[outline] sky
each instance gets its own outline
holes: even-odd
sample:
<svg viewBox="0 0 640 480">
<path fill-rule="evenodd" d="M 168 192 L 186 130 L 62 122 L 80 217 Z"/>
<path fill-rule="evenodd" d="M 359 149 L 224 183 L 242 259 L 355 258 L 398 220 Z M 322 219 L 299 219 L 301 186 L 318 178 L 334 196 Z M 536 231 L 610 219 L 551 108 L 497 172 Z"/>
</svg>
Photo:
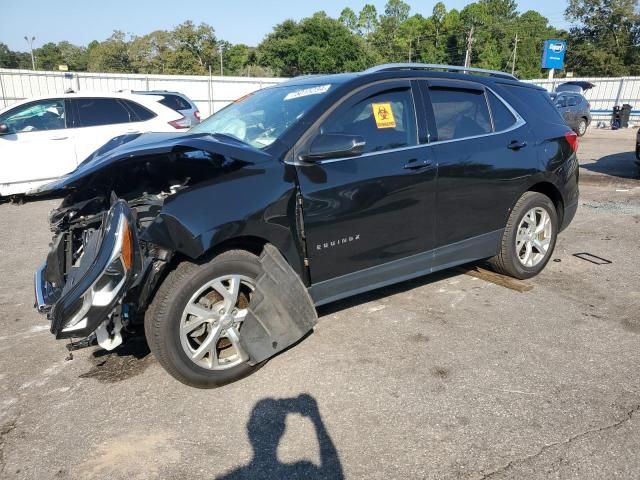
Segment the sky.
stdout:
<svg viewBox="0 0 640 480">
<path fill-rule="evenodd" d="M 28 51 L 28 44 L 23 38 L 35 36 L 34 49 L 46 43 L 66 40 L 78 45 L 86 45 L 93 40 L 105 40 L 115 29 L 136 35 L 143 35 L 155 30 L 169 30 L 186 20 L 208 23 L 214 27 L 218 37 L 232 43 L 243 43 L 254 47 L 270 32 L 275 25 L 287 19 L 298 20 L 320 10 L 326 11 L 330 16 L 338 17 L 343 7 L 348 6 L 358 13 L 364 4 L 371 3 L 375 5 L 379 13 L 383 13 L 386 0 L 324 0 L 320 2 L 300 0 L 222 0 L 111 0 L 95 2 L 88 0 L 0 0 L 0 42 L 7 44 L 12 50 Z M 568 27 L 562 16 L 567 5 L 567 0 L 518 0 L 519 11 L 536 10 L 549 19 L 552 25 L 562 28 Z M 412 6 L 411 12 L 429 16 L 437 0 L 404 0 Z M 471 1 L 467 0 L 443 0 L 448 10 L 454 8 L 461 9 Z"/>
</svg>

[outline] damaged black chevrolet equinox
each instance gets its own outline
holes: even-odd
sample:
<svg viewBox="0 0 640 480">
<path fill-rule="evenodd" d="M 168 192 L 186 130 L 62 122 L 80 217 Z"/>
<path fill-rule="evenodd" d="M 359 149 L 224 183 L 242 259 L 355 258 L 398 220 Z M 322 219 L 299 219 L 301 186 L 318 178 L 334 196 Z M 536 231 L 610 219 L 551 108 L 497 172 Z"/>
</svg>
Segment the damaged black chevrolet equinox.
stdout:
<svg viewBox="0 0 640 480">
<path fill-rule="evenodd" d="M 396 64 L 379 66 L 361 73 L 300 77 L 241 98 L 184 134 L 135 134 L 114 138 L 69 174 L 31 194 L 65 197 L 49 218 L 54 237 L 46 262 L 35 274 L 37 309 L 48 313 L 55 338 L 78 338 L 113 350 L 137 322 L 142 323 L 152 352 L 170 374 L 185 384 L 204 388 L 226 384 L 249 374 L 269 358 L 301 339 L 318 321 L 315 307 L 372 289 L 480 259 L 489 259 L 496 271 L 522 279 L 539 274 L 551 257 L 558 233 L 568 225 L 576 212 L 578 199 L 577 136 L 565 124 L 544 90 L 501 72 L 438 65 Z"/>
</svg>

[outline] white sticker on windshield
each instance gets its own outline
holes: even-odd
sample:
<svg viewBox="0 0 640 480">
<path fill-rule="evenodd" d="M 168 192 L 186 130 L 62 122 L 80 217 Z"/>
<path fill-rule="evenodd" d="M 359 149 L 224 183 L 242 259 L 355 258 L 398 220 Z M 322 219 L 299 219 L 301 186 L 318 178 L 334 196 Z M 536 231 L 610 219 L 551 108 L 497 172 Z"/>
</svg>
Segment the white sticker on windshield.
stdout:
<svg viewBox="0 0 640 480">
<path fill-rule="evenodd" d="M 293 92 L 288 93 L 284 98 L 285 101 L 288 100 L 300 98 L 306 96 L 313 95 L 322 94 L 327 92 L 331 86 L 330 83 L 326 85 L 318 86 L 307 88 Z"/>
</svg>

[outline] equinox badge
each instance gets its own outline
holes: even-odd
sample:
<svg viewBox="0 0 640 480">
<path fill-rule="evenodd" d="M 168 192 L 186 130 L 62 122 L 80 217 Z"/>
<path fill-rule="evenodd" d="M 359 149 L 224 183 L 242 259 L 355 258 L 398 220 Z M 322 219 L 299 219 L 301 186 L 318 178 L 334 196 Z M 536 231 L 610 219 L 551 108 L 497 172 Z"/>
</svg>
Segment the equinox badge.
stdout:
<svg viewBox="0 0 640 480">
<path fill-rule="evenodd" d="M 355 236 L 350 236 L 327 242 L 321 243 L 316 245 L 316 250 L 323 250 L 357 241 L 360 239 L 360 234 L 356 234 Z"/>
</svg>

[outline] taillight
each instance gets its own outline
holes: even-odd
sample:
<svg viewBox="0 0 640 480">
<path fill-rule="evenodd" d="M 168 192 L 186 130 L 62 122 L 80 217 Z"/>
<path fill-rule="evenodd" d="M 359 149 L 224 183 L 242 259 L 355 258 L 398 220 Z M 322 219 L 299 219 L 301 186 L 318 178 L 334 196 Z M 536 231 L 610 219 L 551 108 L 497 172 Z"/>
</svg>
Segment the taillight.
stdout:
<svg viewBox="0 0 640 480">
<path fill-rule="evenodd" d="M 572 131 L 570 131 L 565 133 L 565 138 L 571 147 L 573 152 L 577 152 L 578 146 L 578 137 L 576 133 Z"/>
<path fill-rule="evenodd" d="M 179 119 L 167 122 L 171 125 L 171 126 L 177 129 L 184 129 L 192 127 L 191 126 L 191 120 L 183 116 Z"/>
<path fill-rule="evenodd" d="M 197 109 L 194 113 L 195 118 L 199 120 L 201 120 L 201 116 L 199 111 Z"/>
</svg>

